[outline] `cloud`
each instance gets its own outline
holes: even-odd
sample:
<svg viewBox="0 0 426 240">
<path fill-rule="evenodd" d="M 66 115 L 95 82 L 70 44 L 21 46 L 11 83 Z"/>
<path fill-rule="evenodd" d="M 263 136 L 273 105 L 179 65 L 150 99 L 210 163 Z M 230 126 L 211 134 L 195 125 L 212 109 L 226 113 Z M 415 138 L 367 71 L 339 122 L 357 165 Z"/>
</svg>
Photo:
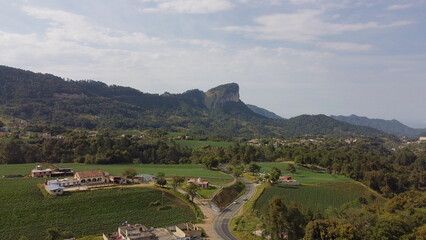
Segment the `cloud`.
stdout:
<svg viewBox="0 0 426 240">
<path fill-rule="evenodd" d="M 360 44 L 345 42 L 321 42 L 316 45 L 318 45 L 323 48 L 341 51 L 354 51 L 352 52 L 359 51 L 369 51 L 375 48 L 372 46 L 368 44 Z"/>
<path fill-rule="evenodd" d="M 79 42 L 87 44 L 91 44 L 111 46 L 139 44 L 143 43 L 146 44 L 161 44 L 162 41 L 154 37 L 149 37 L 144 34 L 136 32 L 132 33 L 121 31 L 115 31 L 111 29 L 94 25 L 89 22 L 85 17 L 75 14 L 60 10 L 27 6 L 26 6 L 21 9 L 29 15 L 39 19 L 48 20 L 50 26 L 46 31 L 46 37 L 50 39 Z"/>
<path fill-rule="evenodd" d="M 164 12 L 181 13 L 188 14 L 204 14 L 218 12 L 227 10 L 232 8 L 235 6 L 227 0 L 165 0 L 161 1 L 155 0 L 157 6 L 153 8 L 144 8 L 140 11 L 145 13 Z"/>
<path fill-rule="evenodd" d="M 395 4 L 397 5 L 392 5 L 388 6 L 387 10 L 399 10 L 409 8 L 415 5 L 413 4 L 399 4 L 401 5 Z"/>
<path fill-rule="evenodd" d="M 414 23 L 411 21 L 399 21 L 386 24 L 382 24 L 373 21 L 361 23 L 354 23 L 350 24 L 346 23 L 334 23 L 323 21 L 323 10 L 304 9 L 295 13 L 283 14 L 277 14 L 267 15 L 255 18 L 254 22 L 258 25 L 254 26 L 232 26 L 224 27 L 223 30 L 227 31 L 243 33 L 256 38 L 275 40 L 288 40 L 298 42 L 310 42 L 315 41 L 325 36 L 341 34 L 341 33 L 359 31 L 368 29 L 372 29 L 392 27 L 408 25 Z"/>
</svg>

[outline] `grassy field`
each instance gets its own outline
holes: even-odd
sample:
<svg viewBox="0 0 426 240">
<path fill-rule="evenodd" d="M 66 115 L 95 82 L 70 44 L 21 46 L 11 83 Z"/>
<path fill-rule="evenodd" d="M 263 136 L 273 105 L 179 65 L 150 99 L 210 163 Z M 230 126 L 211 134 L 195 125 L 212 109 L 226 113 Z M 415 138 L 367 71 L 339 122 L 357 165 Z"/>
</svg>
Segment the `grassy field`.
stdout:
<svg viewBox="0 0 426 240">
<path fill-rule="evenodd" d="M 326 184 L 297 186 L 292 187 L 276 186 L 265 189 L 264 193 L 259 198 L 255 205 L 255 209 L 261 212 L 267 212 L 269 205 L 269 201 L 276 196 L 282 197 L 286 202 L 290 204 L 293 202 L 297 203 L 299 207 L 305 210 L 309 208 L 314 211 L 322 212 L 329 207 L 333 207 L 337 208 L 342 206 L 343 204 L 358 200 L 361 196 L 369 200 L 372 194 L 376 196 L 382 202 L 382 198 L 375 193 L 358 183 L 354 182 L 338 182 Z"/>
<path fill-rule="evenodd" d="M 26 236 L 30 239 L 44 239 L 46 229 L 56 227 L 63 231 L 72 231 L 76 236 L 93 235 L 115 231 L 122 222 L 139 223 L 149 226 L 166 226 L 195 220 L 195 214 L 183 201 L 168 193 L 164 194 L 164 202 L 168 209 L 160 210 L 154 206 L 148 206 L 151 202 L 161 200 L 163 192 L 150 188 L 125 188 L 109 189 L 74 193 L 57 197 L 44 197 L 35 184 L 45 181 L 42 179 L 20 178 L 22 179 L 0 179 L 0 239 L 10 239 L 10 236 Z"/>
<path fill-rule="evenodd" d="M 167 176 L 174 176 L 172 175 L 187 177 L 200 177 L 208 179 L 214 184 L 220 185 L 231 182 L 233 178 L 226 174 L 216 171 L 212 171 L 205 169 L 202 165 L 192 164 L 166 165 L 144 164 L 132 164 L 124 165 L 126 164 L 112 165 L 93 165 L 66 163 L 59 163 L 55 165 L 65 168 L 72 168 L 75 172 L 80 171 L 94 170 L 99 169 L 110 173 L 119 175 L 122 174 L 123 170 L 130 167 L 135 169 L 138 174 L 148 174 L 155 175 L 159 172 L 163 172 Z M 0 176 L 14 174 L 28 175 L 30 172 L 37 164 L 12 164 L 10 165 L 0 165 Z"/>
<path fill-rule="evenodd" d="M 353 181 L 349 178 L 341 175 L 333 175 L 331 174 L 314 172 L 309 169 L 295 165 L 296 171 L 295 175 L 290 173 L 291 172 L 286 171 L 287 163 L 275 162 L 269 162 L 267 163 L 258 163 L 261 167 L 260 173 L 261 172 L 267 173 L 274 167 L 278 168 L 282 171 L 282 175 L 287 175 L 292 176 L 293 179 L 298 181 L 303 184 L 316 184 L 329 183 L 338 182 Z"/>
<path fill-rule="evenodd" d="M 208 146 L 215 146 L 224 147 L 226 148 L 231 146 L 233 144 L 229 142 L 224 142 L 206 141 L 188 140 L 175 140 L 176 142 L 177 143 L 183 147 L 195 148 L 199 147 Z"/>
</svg>

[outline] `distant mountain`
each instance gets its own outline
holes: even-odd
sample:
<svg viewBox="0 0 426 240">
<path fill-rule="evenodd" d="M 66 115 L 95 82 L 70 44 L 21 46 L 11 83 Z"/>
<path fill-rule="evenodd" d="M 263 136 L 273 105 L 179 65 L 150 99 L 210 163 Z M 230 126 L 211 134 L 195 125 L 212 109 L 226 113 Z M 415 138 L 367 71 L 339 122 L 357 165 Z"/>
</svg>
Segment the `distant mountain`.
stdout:
<svg viewBox="0 0 426 240">
<path fill-rule="evenodd" d="M 268 118 L 275 119 L 283 119 L 283 118 L 274 113 L 263 108 L 258 107 L 254 105 L 248 104 L 246 104 L 249 109 L 254 112 Z"/>
<path fill-rule="evenodd" d="M 104 128 L 113 129 L 135 129 L 160 128 L 170 131 L 188 131 L 199 134 L 239 137 L 285 136 L 316 135 L 332 134 L 341 135 L 374 135 L 383 133 L 375 129 L 351 125 L 337 121 L 324 115 L 305 115 L 287 120 L 283 119 L 271 119 L 254 112 L 239 99 L 239 86 L 235 83 L 221 85 L 204 92 L 196 89 L 187 91 L 181 94 L 148 94 L 132 88 L 113 85 L 109 86 L 101 82 L 89 80 L 79 81 L 67 80 L 48 74 L 41 74 L 0 65 L 0 114 L 9 117 L 24 119 L 34 125 L 42 125 L 61 126 L 73 128 L 100 129 Z"/>
<path fill-rule="evenodd" d="M 421 134 L 426 132 L 426 129 L 417 129 L 411 128 L 407 126 L 396 120 L 371 119 L 366 117 L 362 117 L 355 115 L 348 116 L 331 116 L 332 118 L 337 120 L 355 125 L 362 126 L 366 126 L 374 128 L 390 134 L 401 136 L 408 136 L 412 137 L 421 135 Z"/>
</svg>

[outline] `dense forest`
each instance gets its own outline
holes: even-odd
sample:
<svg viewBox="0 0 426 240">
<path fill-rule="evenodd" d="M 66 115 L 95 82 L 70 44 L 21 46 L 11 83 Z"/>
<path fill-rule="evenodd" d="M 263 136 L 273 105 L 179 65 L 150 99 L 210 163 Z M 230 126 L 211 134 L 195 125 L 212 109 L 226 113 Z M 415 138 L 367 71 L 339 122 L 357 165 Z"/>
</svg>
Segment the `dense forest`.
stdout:
<svg viewBox="0 0 426 240">
<path fill-rule="evenodd" d="M 426 233 L 426 216 L 425 212 L 426 202 L 426 196 L 419 192 L 413 191 L 409 191 L 394 197 L 381 206 L 364 198 L 360 198 L 356 204 L 361 204 L 361 208 L 348 205 L 340 209 L 328 209 L 324 216 L 315 216 L 310 213 L 302 213 L 296 204 L 292 204 L 286 205 L 284 200 L 280 198 L 271 198 L 269 212 L 260 214 L 264 231 L 263 237 L 273 240 L 294 240 L 303 239 L 307 240 L 328 239 L 342 239 L 359 240 L 363 239 L 382 240 L 421 240 L 425 239 Z"/>
<path fill-rule="evenodd" d="M 222 85 L 205 92 L 198 90 L 190 90 L 180 94 L 165 93 L 160 95 L 145 93 L 135 89 L 113 85 L 109 86 L 101 82 L 86 80 L 79 81 L 67 80 L 48 74 L 40 74 L 4 66 L 0 66 L 0 113 L 6 117 L 26 120 L 32 124 L 53 125 L 71 128 L 82 128 L 92 130 L 97 130 L 105 128 L 114 129 L 137 129 L 160 128 L 172 131 L 189 131 L 196 134 L 216 135 L 238 137 L 296 136 L 309 135 L 364 135 L 385 134 L 378 130 L 367 127 L 356 126 L 338 121 L 324 115 L 305 115 L 289 119 L 271 119 L 253 112 L 239 98 L 239 86 L 235 83 Z"/>
<path fill-rule="evenodd" d="M 351 142 L 346 142 L 338 138 L 332 138 L 324 140 L 320 143 L 307 142 L 303 144 L 278 146 L 271 143 L 264 146 L 255 146 L 236 143 L 228 148 L 207 146 L 193 149 L 182 147 L 171 140 L 146 140 L 127 136 L 117 137 L 105 132 L 95 137 L 88 137 L 86 132 L 75 132 L 62 139 L 31 138 L 25 141 L 16 137 L 5 143 L 0 143 L 0 163 L 7 164 L 42 162 L 73 162 L 93 164 L 142 163 L 167 164 L 192 163 L 202 163 L 209 167 L 212 161 L 216 163 L 230 163 L 234 165 L 247 165 L 253 162 L 292 161 L 304 166 L 314 165 L 326 168 L 328 172 L 335 174 L 342 174 L 361 182 L 388 197 L 410 190 L 425 190 L 426 184 L 426 151 L 414 152 L 406 148 L 396 151 L 390 151 L 382 145 L 380 138 L 361 138 Z"/>
</svg>

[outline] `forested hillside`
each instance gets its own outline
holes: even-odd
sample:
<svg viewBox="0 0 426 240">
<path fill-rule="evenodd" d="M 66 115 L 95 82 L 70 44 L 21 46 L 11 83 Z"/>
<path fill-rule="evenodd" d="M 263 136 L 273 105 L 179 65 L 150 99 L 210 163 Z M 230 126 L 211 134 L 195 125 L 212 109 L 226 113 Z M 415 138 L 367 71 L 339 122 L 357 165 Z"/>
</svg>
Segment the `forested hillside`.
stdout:
<svg viewBox="0 0 426 240">
<path fill-rule="evenodd" d="M 366 117 L 361 117 L 354 115 L 348 116 L 330 116 L 334 119 L 351 124 L 359 126 L 365 126 L 374 128 L 390 134 L 401 136 L 407 136 L 414 137 L 426 133 L 426 129 L 417 129 L 411 128 L 407 126 L 396 120 L 371 119 Z"/>
<path fill-rule="evenodd" d="M 166 130 L 192 132 L 198 134 L 239 137 L 319 135 L 326 134 L 346 135 L 351 134 L 363 135 L 383 134 L 379 131 L 371 128 L 355 126 L 335 120 L 324 115 L 305 115 L 287 120 L 281 119 L 270 119 L 253 112 L 239 99 L 239 86 L 235 83 L 222 85 L 205 92 L 198 90 L 190 90 L 181 94 L 148 94 L 132 88 L 113 85 L 109 86 L 101 82 L 86 80 L 79 81 L 67 80 L 48 74 L 35 73 L 0 65 L 0 113 L 6 117 L 15 118 L 26 120 L 33 125 L 43 125 L 90 129 L 93 130 L 105 128 L 122 129 L 134 129 L 161 128 Z"/>
</svg>

